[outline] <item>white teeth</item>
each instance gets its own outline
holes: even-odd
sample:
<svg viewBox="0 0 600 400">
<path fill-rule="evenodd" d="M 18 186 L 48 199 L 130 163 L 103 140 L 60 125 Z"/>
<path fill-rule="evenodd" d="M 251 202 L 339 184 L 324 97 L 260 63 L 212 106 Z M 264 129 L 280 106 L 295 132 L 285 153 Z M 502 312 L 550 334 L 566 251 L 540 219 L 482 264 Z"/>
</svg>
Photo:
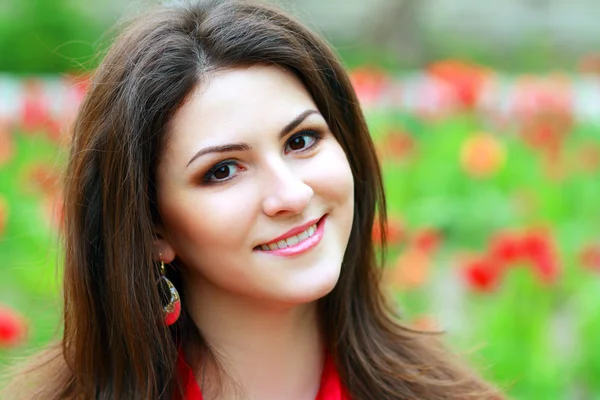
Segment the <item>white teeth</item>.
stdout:
<svg viewBox="0 0 600 400">
<path fill-rule="evenodd" d="M 297 235 L 299 241 L 301 241 L 307 239 L 309 236 L 308 229 L 307 231 L 300 233 L 302 234 Z"/>
<path fill-rule="evenodd" d="M 290 246 L 297 244 L 299 241 L 298 236 L 293 236 L 287 239 L 286 238 L 287 245 Z"/>
<path fill-rule="evenodd" d="M 292 246 L 314 235 L 316 231 L 317 225 L 318 224 L 314 224 L 307 229 L 303 232 L 297 235 L 290 237 L 285 240 L 281 240 L 275 243 L 271 243 L 267 245 L 265 244 L 260 246 L 261 250 L 266 251 L 279 249 L 283 249 L 287 247 Z"/>
</svg>

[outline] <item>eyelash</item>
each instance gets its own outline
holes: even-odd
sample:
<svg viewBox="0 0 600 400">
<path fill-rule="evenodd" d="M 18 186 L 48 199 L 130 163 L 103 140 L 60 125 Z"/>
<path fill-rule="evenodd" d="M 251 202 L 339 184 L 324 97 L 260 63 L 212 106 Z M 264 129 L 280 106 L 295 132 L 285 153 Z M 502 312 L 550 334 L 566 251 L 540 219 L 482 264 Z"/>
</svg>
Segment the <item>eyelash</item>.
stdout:
<svg viewBox="0 0 600 400">
<path fill-rule="evenodd" d="M 286 141 L 286 150 L 288 146 L 294 139 L 305 136 L 309 136 L 313 141 L 309 146 L 302 149 L 294 151 L 295 150 L 289 151 L 295 153 L 302 153 L 310 150 L 316 146 L 323 137 L 323 136 L 319 131 L 311 129 L 305 129 L 298 132 L 291 137 Z M 213 185 L 225 182 L 233 178 L 230 177 L 220 180 L 212 180 L 211 177 L 220 169 L 227 166 L 237 166 L 237 160 L 224 160 L 214 166 L 208 171 L 204 175 L 202 179 L 203 184 L 208 185 Z M 290 152 L 286 152 L 287 155 Z"/>
</svg>

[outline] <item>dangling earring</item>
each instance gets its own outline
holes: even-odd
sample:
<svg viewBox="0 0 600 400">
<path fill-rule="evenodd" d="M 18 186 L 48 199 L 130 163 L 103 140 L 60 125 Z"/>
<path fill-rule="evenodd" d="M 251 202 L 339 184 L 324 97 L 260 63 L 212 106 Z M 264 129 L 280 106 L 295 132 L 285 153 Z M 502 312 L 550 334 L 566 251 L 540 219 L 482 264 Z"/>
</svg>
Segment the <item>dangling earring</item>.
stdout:
<svg viewBox="0 0 600 400">
<path fill-rule="evenodd" d="M 181 309 L 180 297 L 175 287 L 170 280 L 165 277 L 165 270 L 164 263 L 161 259 L 161 278 L 166 284 L 168 288 L 170 297 L 169 303 L 163 307 L 163 313 L 164 321 L 165 325 L 169 326 L 174 324 L 178 319 L 180 315 Z"/>
</svg>

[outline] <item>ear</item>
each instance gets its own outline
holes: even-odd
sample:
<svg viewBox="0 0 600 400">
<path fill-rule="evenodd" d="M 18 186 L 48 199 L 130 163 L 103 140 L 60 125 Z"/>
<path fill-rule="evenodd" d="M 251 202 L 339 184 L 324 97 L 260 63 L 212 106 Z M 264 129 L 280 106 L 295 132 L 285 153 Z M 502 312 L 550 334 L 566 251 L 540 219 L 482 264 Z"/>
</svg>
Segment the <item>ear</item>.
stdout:
<svg viewBox="0 0 600 400">
<path fill-rule="evenodd" d="M 156 259 L 158 261 L 162 261 L 166 264 L 171 263 L 175 259 L 176 255 L 175 249 L 171 244 L 167 236 L 164 231 L 164 227 L 156 227 L 155 230 L 154 250 Z"/>
</svg>

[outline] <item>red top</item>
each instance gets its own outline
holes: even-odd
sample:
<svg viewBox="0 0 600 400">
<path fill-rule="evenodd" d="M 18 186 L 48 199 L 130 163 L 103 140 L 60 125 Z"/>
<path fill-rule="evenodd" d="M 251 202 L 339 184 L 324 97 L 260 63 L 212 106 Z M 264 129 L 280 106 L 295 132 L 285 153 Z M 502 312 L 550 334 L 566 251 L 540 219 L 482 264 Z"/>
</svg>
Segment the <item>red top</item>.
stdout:
<svg viewBox="0 0 600 400">
<path fill-rule="evenodd" d="M 327 357 L 321 378 L 320 388 L 315 400 L 349 400 L 343 393 L 341 382 L 333 361 L 330 357 Z M 185 394 L 183 400 L 203 400 L 203 396 L 194 376 L 193 371 L 185 361 L 181 352 L 180 353 L 177 366 L 179 375 L 182 375 Z"/>
</svg>

